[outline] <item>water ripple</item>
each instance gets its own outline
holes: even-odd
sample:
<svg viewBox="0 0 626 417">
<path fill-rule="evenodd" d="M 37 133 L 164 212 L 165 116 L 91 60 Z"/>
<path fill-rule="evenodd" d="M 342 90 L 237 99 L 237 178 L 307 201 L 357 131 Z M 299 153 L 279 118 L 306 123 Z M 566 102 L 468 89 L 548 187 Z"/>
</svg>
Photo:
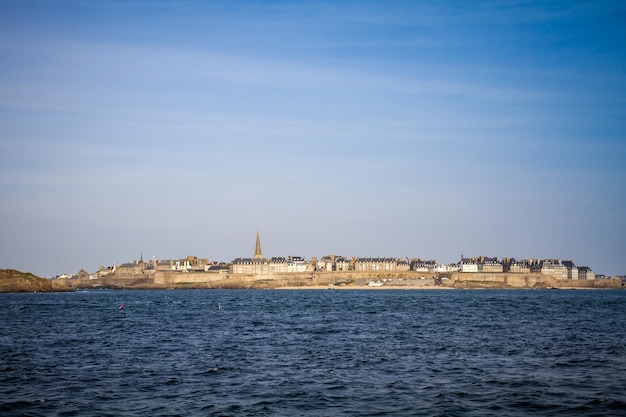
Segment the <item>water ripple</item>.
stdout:
<svg viewBox="0 0 626 417">
<path fill-rule="evenodd" d="M 0 409 L 2 416 L 90 416 L 160 416 L 173 415 L 222 416 L 522 416 L 532 414 L 549 416 L 586 415 L 618 416 L 626 414 L 626 291 L 183 291 L 98 291 L 64 294 L 0 294 Z"/>
</svg>

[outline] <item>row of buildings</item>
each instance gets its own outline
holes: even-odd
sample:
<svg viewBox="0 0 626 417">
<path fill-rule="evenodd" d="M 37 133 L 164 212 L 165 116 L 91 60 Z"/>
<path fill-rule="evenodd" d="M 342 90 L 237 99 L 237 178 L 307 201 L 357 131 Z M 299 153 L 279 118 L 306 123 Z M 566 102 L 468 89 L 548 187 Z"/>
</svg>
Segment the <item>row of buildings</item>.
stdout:
<svg viewBox="0 0 626 417">
<path fill-rule="evenodd" d="M 573 261 L 564 261 L 557 259 L 526 259 L 518 261 L 513 258 L 504 258 L 500 260 L 496 257 L 488 257 L 482 256 L 470 258 L 462 257 L 458 263 L 448 264 L 439 264 L 434 260 L 391 258 L 353 258 L 349 260 L 344 257 L 328 255 L 317 262 L 316 271 L 345 271 L 349 270 L 358 271 L 415 271 L 429 273 L 463 272 L 468 273 L 518 273 L 522 274 L 535 273 L 551 275 L 559 279 L 594 279 L 596 274 L 587 266 L 576 266 Z"/>
<path fill-rule="evenodd" d="M 263 258 L 237 258 L 229 263 L 209 261 L 191 256 L 176 260 L 152 260 L 146 262 L 142 260 L 101 268 L 93 279 L 115 273 L 120 278 L 129 278 L 141 275 L 151 275 L 157 272 L 211 272 L 227 274 L 244 274 L 249 275 L 258 274 L 353 271 L 358 272 L 406 272 L 411 271 L 422 272 L 426 274 L 455 272 L 472 273 L 517 273 L 522 274 L 535 273 L 551 275 L 559 279 L 595 279 L 595 273 L 587 266 L 576 266 L 573 261 L 554 259 L 526 259 L 518 261 L 513 258 L 500 259 L 489 257 L 463 258 L 458 263 L 448 264 L 440 264 L 433 260 L 370 257 L 362 258 L 328 255 L 319 259 L 315 258 L 308 260 L 298 256 Z"/>
<path fill-rule="evenodd" d="M 496 257 L 492 258 L 483 256 L 472 258 L 465 258 L 462 255 L 461 260 L 457 265 L 460 272 L 491 272 L 522 273 L 538 273 L 553 276 L 558 279 L 595 279 L 595 273 L 587 266 L 576 266 L 573 260 L 547 259 L 526 259 L 518 261 L 514 258 L 504 258 L 500 260 Z"/>
<path fill-rule="evenodd" d="M 557 259 L 525 259 L 519 261 L 513 258 L 503 258 L 479 256 L 469 258 L 462 256 L 458 263 L 448 264 L 440 264 L 433 260 L 398 258 L 363 258 L 329 255 L 308 260 L 298 256 L 264 258 L 262 253 L 259 234 L 257 231 L 255 251 L 251 258 L 236 258 L 231 263 L 211 262 L 207 259 L 191 256 L 176 260 L 152 260 L 145 262 L 142 255 L 139 261 L 106 268 L 102 267 L 95 277 L 113 274 L 120 278 L 129 278 L 143 275 L 150 276 L 157 272 L 208 272 L 226 274 L 242 274 L 251 275 L 258 274 L 355 271 L 356 272 L 404 272 L 413 271 L 433 274 L 453 272 L 474 273 L 515 273 L 523 274 L 534 273 L 550 275 L 560 279 L 575 279 L 587 280 L 596 278 L 594 273 L 588 266 L 576 266 L 573 261 L 564 261 Z"/>
</svg>

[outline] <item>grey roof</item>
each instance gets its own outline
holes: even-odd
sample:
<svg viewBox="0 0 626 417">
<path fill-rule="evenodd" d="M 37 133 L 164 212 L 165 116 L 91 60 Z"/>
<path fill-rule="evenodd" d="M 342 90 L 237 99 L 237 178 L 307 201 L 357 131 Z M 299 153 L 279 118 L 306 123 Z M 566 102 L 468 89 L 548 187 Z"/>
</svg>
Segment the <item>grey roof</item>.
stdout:
<svg viewBox="0 0 626 417">
<path fill-rule="evenodd" d="M 264 259 L 242 258 L 237 258 L 232 261 L 232 264 L 262 264 L 266 262 L 268 260 Z"/>
<path fill-rule="evenodd" d="M 358 257 L 357 262 L 395 262 L 395 259 L 393 258 L 373 258 L 369 257 L 371 258 L 359 258 Z"/>
</svg>

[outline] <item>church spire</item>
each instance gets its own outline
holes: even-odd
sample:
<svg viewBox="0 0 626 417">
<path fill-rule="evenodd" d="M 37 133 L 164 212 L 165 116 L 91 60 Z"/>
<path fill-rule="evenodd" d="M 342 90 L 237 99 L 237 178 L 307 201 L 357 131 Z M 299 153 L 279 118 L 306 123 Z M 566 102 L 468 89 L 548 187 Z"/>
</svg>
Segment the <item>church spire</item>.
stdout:
<svg viewBox="0 0 626 417">
<path fill-rule="evenodd" d="M 262 259 L 263 257 L 261 248 L 259 231 L 257 229 L 256 244 L 254 256 L 253 258 L 256 259 Z"/>
</svg>

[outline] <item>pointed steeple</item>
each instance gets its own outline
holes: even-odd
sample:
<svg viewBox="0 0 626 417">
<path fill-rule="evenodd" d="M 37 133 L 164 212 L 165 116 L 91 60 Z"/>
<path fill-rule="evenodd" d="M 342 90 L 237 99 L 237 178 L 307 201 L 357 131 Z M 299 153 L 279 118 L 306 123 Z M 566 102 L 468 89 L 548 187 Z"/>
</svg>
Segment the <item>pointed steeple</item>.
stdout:
<svg viewBox="0 0 626 417">
<path fill-rule="evenodd" d="M 254 256 L 253 258 L 256 259 L 262 259 L 263 257 L 261 248 L 259 231 L 257 229 L 256 244 Z"/>
<path fill-rule="evenodd" d="M 142 273 L 144 272 L 145 268 L 145 264 L 143 260 L 143 253 L 141 253 L 139 264 L 138 264 Z"/>
</svg>

